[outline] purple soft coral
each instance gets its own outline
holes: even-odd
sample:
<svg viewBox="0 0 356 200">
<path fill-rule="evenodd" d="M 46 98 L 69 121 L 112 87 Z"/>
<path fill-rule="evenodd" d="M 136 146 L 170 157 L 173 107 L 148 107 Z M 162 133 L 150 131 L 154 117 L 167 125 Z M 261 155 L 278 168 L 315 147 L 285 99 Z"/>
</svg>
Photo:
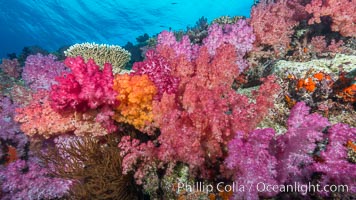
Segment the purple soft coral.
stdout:
<svg viewBox="0 0 356 200">
<path fill-rule="evenodd" d="M 19 124 L 18 124 L 13 120 L 15 113 L 15 109 L 17 105 L 12 103 L 10 99 L 6 97 L 2 97 L 1 99 L 0 97 L 0 109 L 1 107 L 0 114 L 0 140 L 2 140 L 6 143 L 11 143 L 9 144 L 15 145 L 17 152 L 18 156 L 23 156 L 25 153 L 25 148 L 28 142 L 28 140 L 26 136 L 21 132 Z"/>
<path fill-rule="evenodd" d="M 22 77 L 25 82 L 32 90 L 36 91 L 39 89 L 44 89 L 49 90 L 54 83 L 56 83 L 55 78 L 68 70 L 62 62 L 56 61 L 57 58 L 52 54 L 46 56 L 39 54 L 35 55 L 31 55 L 27 57 L 23 71 Z"/>
<path fill-rule="evenodd" d="M 48 176 L 49 174 L 46 168 L 42 167 L 34 161 L 32 160 L 27 161 L 23 160 L 18 160 L 8 165 L 6 168 L 5 168 L 0 171 L 1 184 L 2 192 L 2 199 L 6 200 L 9 199 L 22 199 L 26 200 L 35 199 L 55 199 L 60 198 L 68 194 L 72 182 L 68 180 L 65 180 L 57 178 L 52 178 Z"/>
<path fill-rule="evenodd" d="M 235 47 L 237 54 L 238 59 L 237 60 L 238 67 L 240 72 L 241 72 L 248 67 L 247 63 L 243 58 L 247 52 L 251 51 L 255 40 L 255 36 L 253 33 L 253 29 L 247 24 L 245 20 L 240 20 L 235 24 L 231 24 L 233 25 L 228 24 L 224 26 L 216 24 L 214 24 L 208 29 L 209 33 L 208 37 L 204 39 L 204 44 L 208 49 L 210 54 L 214 55 L 217 48 L 226 43 L 231 44 Z"/>
<path fill-rule="evenodd" d="M 276 152 L 276 156 L 278 160 L 278 180 L 282 183 L 298 182 L 305 176 L 310 176 L 311 171 L 308 168 L 313 162 L 312 154 L 316 147 L 316 142 L 323 140 L 323 135 L 322 131 L 330 124 L 327 119 L 318 114 L 309 114 L 310 108 L 303 102 L 298 102 L 291 111 L 291 113 L 287 123 L 288 131 L 277 139 Z"/>
<path fill-rule="evenodd" d="M 235 138 L 229 142 L 228 147 L 229 155 L 225 161 L 227 168 L 234 171 L 234 180 L 240 185 L 248 187 L 249 189 L 238 191 L 235 196 L 236 199 L 245 199 L 249 200 L 258 199 L 259 196 L 271 196 L 276 194 L 276 192 L 258 192 L 259 188 L 262 188 L 262 185 L 276 185 L 278 184 L 276 180 L 277 172 L 275 168 L 277 164 L 277 161 L 275 157 L 269 153 L 269 144 L 275 134 L 273 129 L 267 128 L 269 129 L 256 130 L 249 134 L 246 140 L 244 132 L 237 132 Z"/>
<path fill-rule="evenodd" d="M 314 163 L 314 171 L 322 173 L 322 185 L 331 184 L 347 185 L 349 189 L 349 192 L 356 193 L 356 164 L 350 163 L 347 159 L 347 148 L 346 146 L 347 142 L 351 142 L 356 141 L 356 128 L 352 128 L 345 124 L 337 124 L 328 129 L 328 144 L 325 151 L 322 151 L 320 156 L 323 162 Z"/>
</svg>

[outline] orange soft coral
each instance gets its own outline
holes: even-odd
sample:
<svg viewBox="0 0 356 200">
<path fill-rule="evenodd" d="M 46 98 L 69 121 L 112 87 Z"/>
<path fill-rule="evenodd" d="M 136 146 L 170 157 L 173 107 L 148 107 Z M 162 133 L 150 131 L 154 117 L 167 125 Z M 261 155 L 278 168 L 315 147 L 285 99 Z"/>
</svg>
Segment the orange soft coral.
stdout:
<svg viewBox="0 0 356 200">
<path fill-rule="evenodd" d="M 72 112 L 68 113 L 59 113 L 54 110 L 50 105 L 50 101 L 47 99 L 48 93 L 44 92 L 40 92 L 35 94 L 33 99 L 28 106 L 16 110 L 17 113 L 15 117 L 16 121 L 21 123 L 21 129 L 26 135 L 31 136 L 42 136 L 45 138 L 49 138 L 56 135 L 67 133 L 73 133 L 79 136 L 86 135 L 99 136 L 108 134 L 107 130 L 101 126 L 101 125 L 95 118 L 97 113 L 98 112 L 94 111 L 83 113 Z"/>
<path fill-rule="evenodd" d="M 153 82 L 151 82 L 147 75 L 137 75 L 119 74 L 115 76 L 114 85 L 114 89 L 120 94 L 116 97 L 120 101 L 120 105 L 116 108 L 117 112 L 114 117 L 115 121 L 127 123 L 132 125 L 136 128 L 142 130 L 147 127 L 145 126 L 153 121 L 152 108 L 152 103 L 153 99 L 157 92 L 157 88 L 155 86 Z"/>
<path fill-rule="evenodd" d="M 308 92 L 314 92 L 315 88 L 316 90 L 316 85 L 314 81 L 313 82 L 312 78 L 305 78 L 307 79 L 302 79 L 298 81 L 297 85 L 297 89 L 305 88 Z"/>
<path fill-rule="evenodd" d="M 323 72 L 319 72 L 314 74 L 313 75 L 312 77 L 306 77 L 303 79 L 299 79 L 297 83 L 297 90 L 304 88 L 306 91 L 311 93 L 314 92 L 317 87 L 317 84 L 324 80 L 328 82 L 330 86 L 332 83 L 332 81 L 331 76 Z M 293 79 L 292 76 L 287 77 L 291 80 Z"/>
<path fill-rule="evenodd" d="M 344 100 L 344 101 L 353 103 L 356 102 L 356 84 L 352 84 L 352 85 L 348 87 L 343 89 L 343 90 L 340 94 L 340 96 L 342 96 Z"/>
<path fill-rule="evenodd" d="M 8 147 L 8 153 L 7 151 L 8 156 L 7 157 L 6 162 L 5 164 L 7 165 L 17 160 L 18 158 L 18 156 L 16 148 L 10 145 Z"/>
</svg>

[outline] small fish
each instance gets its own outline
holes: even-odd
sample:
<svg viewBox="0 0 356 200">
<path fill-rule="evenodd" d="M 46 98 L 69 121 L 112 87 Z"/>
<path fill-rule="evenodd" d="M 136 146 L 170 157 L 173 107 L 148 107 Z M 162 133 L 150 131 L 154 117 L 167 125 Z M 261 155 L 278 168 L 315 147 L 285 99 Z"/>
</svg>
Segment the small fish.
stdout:
<svg viewBox="0 0 356 200">
<path fill-rule="evenodd" d="M 174 2 L 170 4 L 174 5 L 178 4 Z"/>
</svg>

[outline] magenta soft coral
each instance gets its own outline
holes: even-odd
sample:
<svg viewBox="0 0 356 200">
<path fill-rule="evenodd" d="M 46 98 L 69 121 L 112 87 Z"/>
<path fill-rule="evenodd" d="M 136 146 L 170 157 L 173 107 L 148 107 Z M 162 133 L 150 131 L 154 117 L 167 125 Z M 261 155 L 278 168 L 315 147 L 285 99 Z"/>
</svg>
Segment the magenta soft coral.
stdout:
<svg viewBox="0 0 356 200">
<path fill-rule="evenodd" d="M 155 99 L 160 99 L 165 92 L 169 94 L 175 93 L 178 90 L 179 80 L 177 77 L 172 76 L 171 72 L 172 70 L 167 60 L 159 54 L 153 50 L 146 51 L 146 59 L 142 62 L 135 62 L 132 69 L 135 71 L 133 74 L 140 75 L 146 74 L 155 85 L 158 91 Z"/>
<path fill-rule="evenodd" d="M 302 179 L 311 175 L 311 171 L 310 167 L 313 162 L 312 154 L 316 147 L 316 142 L 323 140 L 323 130 L 330 125 L 329 121 L 317 113 L 309 114 L 310 108 L 303 102 L 298 102 L 293 108 L 287 122 L 288 130 L 284 135 L 278 137 L 274 151 L 278 160 L 278 180 L 282 183 L 291 183 L 301 181 Z"/>
<path fill-rule="evenodd" d="M 15 114 L 15 110 L 18 106 L 18 105 L 12 102 L 10 98 L 6 97 L 1 97 L 0 100 L 0 140 L 7 144 L 11 144 L 11 145 L 16 147 L 17 152 L 18 156 L 24 156 L 25 154 L 25 150 L 26 146 L 28 143 L 28 138 L 21 132 L 19 124 L 14 121 Z"/>
<path fill-rule="evenodd" d="M 236 60 L 239 73 L 240 72 L 244 71 L 248 66 L 247 62 L 243 58 L 245 54 L 252 50 L 253 44 L 255 40 L 255 36 L 253 33 L 252 27 L 249 26 L 245 20 L 240 20 L 235 24 L 230 24 L 224 25 L 214 24 L 210 26 L 208 30 L 209 34 L 204 40 L 204 46 L 208 47 L 209 54 L 214 55 L 216 51 L 221 45 L 226 44 L 230 44 L 235 47 L 237 59 Z"/>
<path fill-rule="evenodd" d="M 75 58 L 67 58 L 64 62 L 71 70 L 71 72 L 66 74 L 61 77 L 56 78 L 58 85 L 53 85 L 50 96 L 52 101 L 52 107 L 58 110 L 73 109 L 79 111 L 85 111 L 89 109 L 95 109 L 107 105 L 116 105 L 117 101 L 116 100 L 117 93 L 113 89 L 113 81 L 114 77 L 111 70 L 112 68 L 110 64 L 105 64 L 103 70 L 101 71 L 98 65 L 96 65 L 93 59 L 89 59 L 87 64 L 82 57 L 79 56 Z"/>
<path fill-rule="evenodd" d="M 277 159 L 269 153 L 269 146 L 275 134 L 273 129 L 267 128 L 269 129 L 256 130 L 250 133 L 247 138 L 243 132 L 237 132 L 235 138 L 229 142 L 228 147 L 229 154 L 225 161 L 226 167 L 233 171 L 234 176 L 233 179 L 238 185 L 246 187 L 245 190 L 237 190 L 235 194 L 236 199 L 259 199 L 259 196 L 269 197 L 274 195 L 278 192 L 273 192 L 273 190 L 267 191 L 257 190 L 261 187 L 262 183 L 266 185 L 279 185 L 276 179 L 277 175 L 276 167 L 277 163 Z"/>
<path fill-rule="evenodd" d="M 320 155 L 322 162 L 314 162 L 313 169 L 317 172 L 323 173 L 322 174 L 321 182 L 323 186 L 332 184 L 347 185 L 350 193 L 356 193 L 356 164 L 352 163 L 347 160 L 347 142 L 356 142 L 356 128 L 349 127 L 347 124 L 340 124 L 333 125 L 328 131 L 327 140 L 328 138 L 328 144 L 325 151 L 321 151 Z"/>
</svg>

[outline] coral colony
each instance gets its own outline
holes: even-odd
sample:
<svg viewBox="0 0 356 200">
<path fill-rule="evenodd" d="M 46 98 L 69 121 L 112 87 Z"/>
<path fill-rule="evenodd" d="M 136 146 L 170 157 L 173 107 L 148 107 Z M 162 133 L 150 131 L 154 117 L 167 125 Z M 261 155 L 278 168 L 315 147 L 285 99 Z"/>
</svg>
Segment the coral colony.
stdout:
<svg viewBox="0 0 356 200">
<path fill-rule="evenodd" d="M 2 60 L 0 76 L 0 177 L 0 199 L 207 199 L 211 200 L 226 199 L 352 199 L 356 197 L 356 0 L 294 0 L 286 1 L 260 1 L 252 9 L 250 18 L 224 16 L 214 20 L 209 25 L 205 18 L 201 18 L 194 27 L 190 27 L 185 31 L 164 31 L 152 38 L 146 34 L 138 39 L 139 45 L 127 45 L 128 50 L 118 46 L 85 43 L 74 45 L 65 51 L 65 57 L 26 51 L 16 58 Z M 128 63 L 131 57 L 135 58 L 135 62 Z"/>
</svg>

